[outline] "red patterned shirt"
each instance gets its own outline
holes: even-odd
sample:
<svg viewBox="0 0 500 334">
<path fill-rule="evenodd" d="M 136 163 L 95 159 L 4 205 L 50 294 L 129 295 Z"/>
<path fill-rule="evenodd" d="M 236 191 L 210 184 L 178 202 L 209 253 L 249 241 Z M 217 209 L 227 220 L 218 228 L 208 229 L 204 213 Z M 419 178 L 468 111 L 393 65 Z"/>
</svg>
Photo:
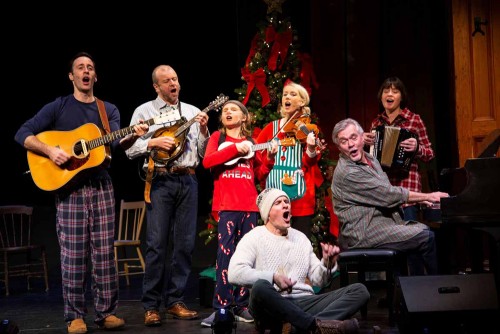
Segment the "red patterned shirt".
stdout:
<svg viewBox="0 0 500 334">
<path fill-rule="evenodd" d="M 400 174 L 389 171 L 387 172 L 390 182 L 393 186 L 401 186 L 409 190 L 418 192 L 422 191 L 421 177 L 418 168 L 417 158 L 418 159 L 423 162 L 428 162 L 433 159 L 435 155 L 428 137 L 425 125 L 423 121 L 419 115 L 410 111 L 408 108 L 404 108 L 391 124 L 385 112 L 385 111 L 379 114 L 373 121 L 371 125 L 372 129 L 380 125 L 389 125 L 407 129 L 418 135 L 418 150 L 416 155 L 416 159 L 412 162 L 409 173 L 406 177 L 402 177 Z M 402 206 L 409 206 L 406 204 Z"/>
</svg>

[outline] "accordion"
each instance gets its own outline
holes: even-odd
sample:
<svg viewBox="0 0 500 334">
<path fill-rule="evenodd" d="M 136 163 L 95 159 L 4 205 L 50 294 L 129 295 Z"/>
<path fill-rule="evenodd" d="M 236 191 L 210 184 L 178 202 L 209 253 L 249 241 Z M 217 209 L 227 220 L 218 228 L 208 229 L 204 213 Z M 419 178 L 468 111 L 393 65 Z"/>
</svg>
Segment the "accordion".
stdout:
<svg viewBox="0 0 500 334">
<path fill-rule="evenodd" d="M 404 150 L 399 144 L 403 141 L 409 138 L 414 138 L 418 140 L 418 136 L 411 131 L 406 129 L 392 126 L 387 126 L 381 125 L 372 130 L 375 135 L 374 145 L 370 147 L 370 153 L 379 161 L 383 168 L 407 173 L 416 154 L 417 150 L 410 152 Z"/>
</svg>

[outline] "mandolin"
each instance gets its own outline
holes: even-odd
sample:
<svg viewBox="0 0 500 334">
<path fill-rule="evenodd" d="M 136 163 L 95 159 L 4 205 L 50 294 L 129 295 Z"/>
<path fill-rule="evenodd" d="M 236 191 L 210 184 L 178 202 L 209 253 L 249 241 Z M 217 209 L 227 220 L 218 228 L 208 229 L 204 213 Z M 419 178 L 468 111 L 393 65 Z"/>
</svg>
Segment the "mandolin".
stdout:
<svg viewBox="0 0 500 334">
<path fill-rule="evenodd" d="M 162 164 L 166 164 L 172 160 L 176 159 L 182 152 L 186 143 L 187 131 L 196 121 L 196 116 L 188 120 L 184 117 L 171 126 L 162 128 L 156 130 L 152 137 L 153 138 L 164 136 L 172 137 L 175 141 L 174 146 L 169 150 L 157 149 L 153 149 L 150 154 L 151 158 L 155 161 Z M 216 110 L 222 106 L 229 98 L 221 93 L 219 96 L 200 112 L 207 112 L 210 110 Z"/>
</svg>

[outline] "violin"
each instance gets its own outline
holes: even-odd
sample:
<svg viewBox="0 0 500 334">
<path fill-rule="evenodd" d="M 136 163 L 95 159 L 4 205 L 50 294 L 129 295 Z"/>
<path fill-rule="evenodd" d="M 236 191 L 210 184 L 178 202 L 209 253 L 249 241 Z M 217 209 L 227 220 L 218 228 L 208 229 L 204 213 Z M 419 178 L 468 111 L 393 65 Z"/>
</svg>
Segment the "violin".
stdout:
<svg viewBox="0 0 500 334">
<path fill-rule="evenodd" d="M 311 123 L 310 114 L 299 114 L 297 113 L 293 115 L 283 127 L 283 131 L 289 136 L 293 136 L 302 143 L 306 143 L 307 136 L 312 132 L 315 134 L 317 147 L 322 150 L 326 147 L 321 142 L 317 136 L 319 132 L 318 127 L 314 124 Z"/>
</svg>

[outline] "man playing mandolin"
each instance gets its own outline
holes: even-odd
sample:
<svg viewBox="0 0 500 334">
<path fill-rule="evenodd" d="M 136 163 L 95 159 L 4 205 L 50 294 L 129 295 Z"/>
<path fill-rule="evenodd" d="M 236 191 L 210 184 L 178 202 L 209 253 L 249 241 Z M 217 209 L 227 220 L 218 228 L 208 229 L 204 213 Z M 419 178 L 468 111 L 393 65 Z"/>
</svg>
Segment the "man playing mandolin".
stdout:
<svg viewBox="0 0 500 334">
<path fill-rule="evenodd" d="M 15 140 L 26 148 L 32 155 L 46 161 L 39 166 L 29 165 L 34 177 L 35 167 L 63 174 L 75 173 L 74 178 L 65 186 L 56 188 L 57 232 L 61 249 L 60 258 L 63 290 L 64 316 L 68 326 L 68 333 L 87 333 L 87 327 L 84 321 L 87 311 L 85 296 L 88 279 L 86 279 L 88 265 L 91 260 L 95 318 L 95 323 L 100 327 L 108 329 L 124 327 L 124 320 L 115 316 L 118 300 L 118 277 L 116 272 L 114 256 L 115 199 L 112 182 L 109 174 L 105 167 L 107 159 L 105 150 L 94 149 L 86 140 L 79 141 L 79 145 L 69 149 L 74 142 L 67 138 L 76 137 L 90 139 L 99 139 L 90 134 L 77 132 L 88 125 L 92 128 L 106 128 L 110 131 L 118 131 L 120 124 L 120 115 L 116 105 L 98 100 L 93 93 L 93 88 L 97 78 L 94 59 L 87 53 L 82 52 L 71 58 L 69 70 L 69 78 L 73 85 L 74 91 L 71 95 L 60 97 L 45 105 L 35 116 L 24 123 L 15 135 Z M 148 131 L 148 125 L 139 121 L 125 132 L 129 134 L 118 141 L 116 136 L 111 144 L 114 148 L 119 144 L 125 149 L 131 146 L 137 138 Z M 50 180 L 41 180 L 36 184 L 45 191 L 43 184 L 57 179 L 57 175 L 49 175 Z M 47 133 L 54 136 L 49 143 L 38 138 L 48 138 Z M 97 168 L 87 168 L 88 164 Z M 75 152 L 78 146 L 81 152 Z"/>
<path fill-rule="evenodd" d="M 145 168 L 149 171 L 146 181 L 145 198 L 147 203 L 147 227 L 146 234 L 147 246 L 145 258 L 146 264 L 143 282 L 143 292 L 142 301 L 145 313 L 144 324 L 148 326 L 161 326 L 160 306 L 162 302 L 167 310 L 167 314 L 179 319 L 193 319 L 198 317 L 197 312 L 189 309 L 183 302 L 187 281 L 191 271 L 192 255 L 195 246 L 196 228 L 198 217 L 198 183 L 195 170 L 204 154 L 209 135 L 207 110 L 201 111 L 195 106 L 179 101 L 180 85 L 177 74 L 171 66 L 159 65 L 152 72 L 153 87 L 158 95 L 156 99 L 146 102 L 135 109 L 131 121 L 132 125 L 140 119 L 150 119 L 166 113 L 174 114 L 176 122 L 151 127 L 153 131 L 140 138 L 126 153 L 130 159 L 146 156 Z M 175 243 L 172 247 L 168 244 L 169 240 Z M 171 254 L 167 254 L 169 249 L 173 249 Z"/>
</svg>

